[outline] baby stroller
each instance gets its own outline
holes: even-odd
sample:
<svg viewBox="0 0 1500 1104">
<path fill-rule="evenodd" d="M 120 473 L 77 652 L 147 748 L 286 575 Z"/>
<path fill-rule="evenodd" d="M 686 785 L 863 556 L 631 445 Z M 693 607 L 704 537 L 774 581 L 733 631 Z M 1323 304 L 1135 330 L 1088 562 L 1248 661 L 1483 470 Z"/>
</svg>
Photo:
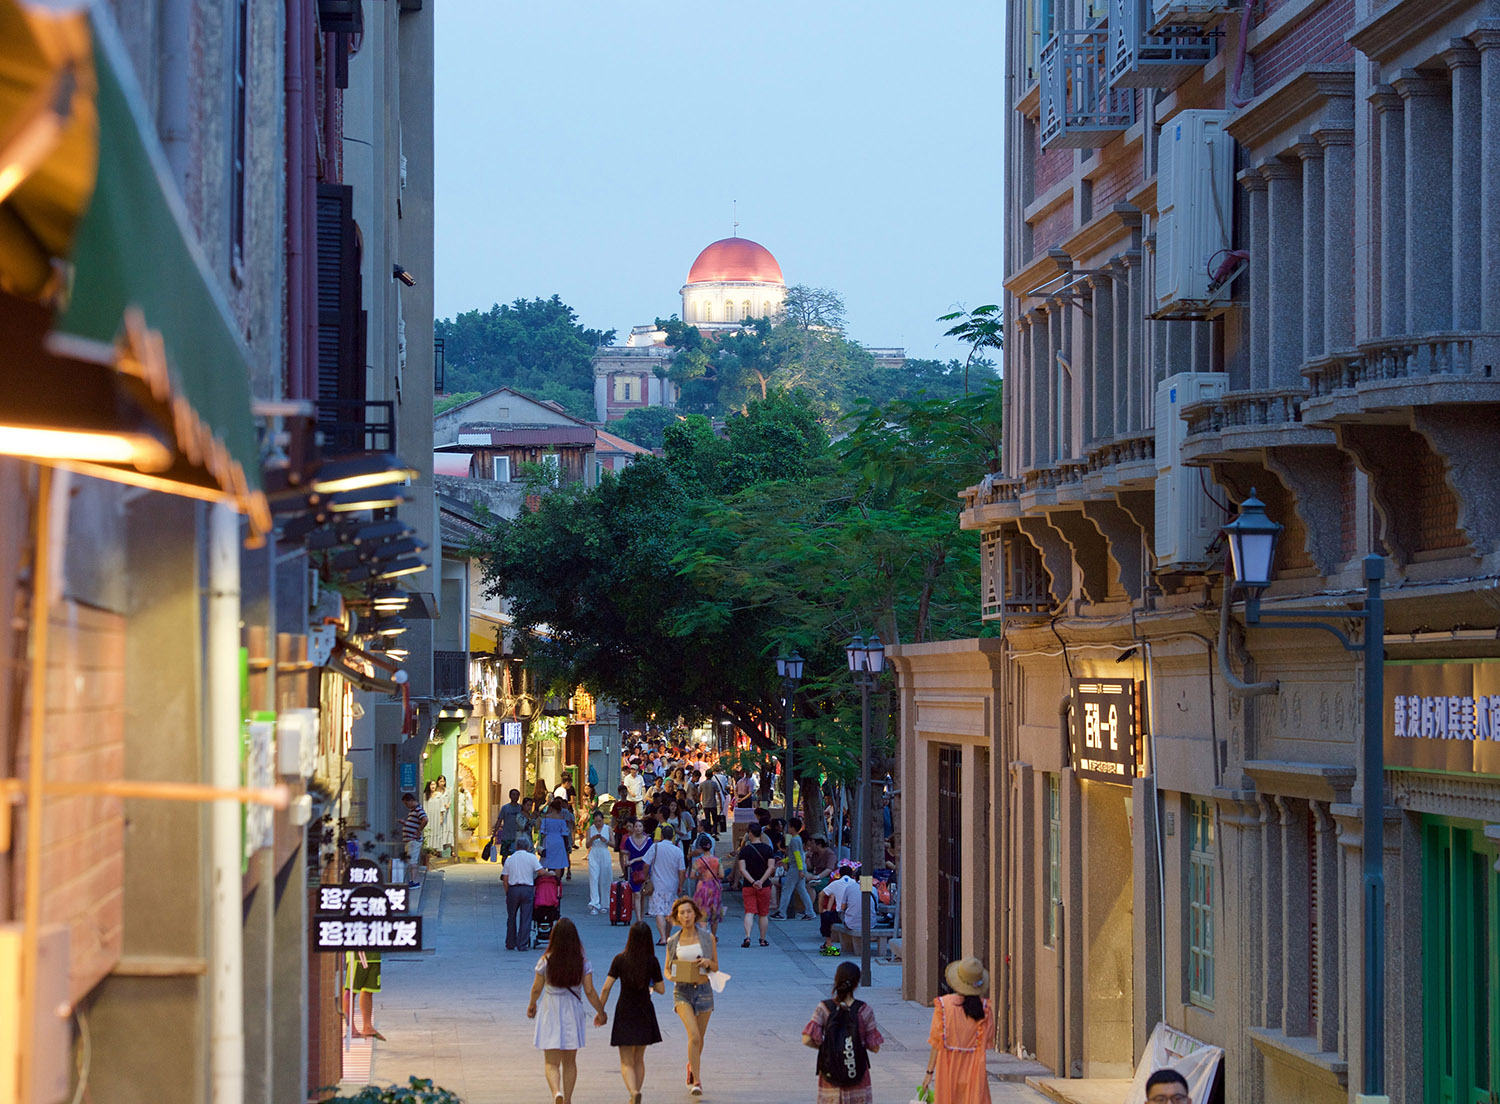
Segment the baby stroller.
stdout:
<svg viewBox="0 0 1500 1104">
<path fill-rule="evenodd" d="M 552 929 L 560 914 L 561 883 L 557 875 L 546 870 L 536 873 L 532 914 L 533 922 L 531 945 L 537 947 L 545 946 L 550 939 Z"/>
</svg>

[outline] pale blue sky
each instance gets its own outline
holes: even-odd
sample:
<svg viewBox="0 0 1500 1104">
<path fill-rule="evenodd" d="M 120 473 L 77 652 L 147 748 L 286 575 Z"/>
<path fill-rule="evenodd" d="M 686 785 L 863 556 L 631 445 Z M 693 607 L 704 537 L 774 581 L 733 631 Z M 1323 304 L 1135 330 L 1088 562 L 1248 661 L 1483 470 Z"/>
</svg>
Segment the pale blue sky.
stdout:
<svg viewBox="0 0 1500 1104">
<path fill-rule="evenodd" d="M 871 345 L 905 345 L 910 356 L 962 355 L 935 318 L 951 309 L 999 300 L 1001 273 L 1002 5 L 999 0 L 764 0 L 760 4 L 610 0 L 436 0 L 437 226 L 435 290 L 437 315 L 558 292 L 588 326 L 620 330 L 680 311 L 679 290 L 698 251 L 731 232 L 731 201 L 737 200 L 741 233 L 775 254 L 789 282 L 836 289 L 847 302 L 850 337 Z"/>
</svg>

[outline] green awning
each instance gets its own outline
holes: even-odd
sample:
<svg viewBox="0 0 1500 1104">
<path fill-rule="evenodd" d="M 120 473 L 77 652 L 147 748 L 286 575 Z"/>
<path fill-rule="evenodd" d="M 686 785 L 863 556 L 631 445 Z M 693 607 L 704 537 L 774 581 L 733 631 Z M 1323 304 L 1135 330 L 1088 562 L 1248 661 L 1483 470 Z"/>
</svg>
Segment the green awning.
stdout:
<svg viewBox="0 0 1500 1104">
<path fill-rule="evenodd" d="M 153 405 L 173 435 L 176 452 L 171 468 L 150 474 L 106 465 L 73 465 L 94 474 L 195 497 L 233 500 L 260 534 L 270 530 L 270 518 L 260 486 L 260 466 L 251 403 L 249 356 L 228 305 L 199 248 L 118 33 L 103 6 L 96 2 L 89 10 L 97 81 L 98 175 L 92 197 L 77 229 L 71 254 L 75 274 L 70 298 L 56 319 L 48 344 L 59 355 L 108 359 L 132 380 L 143 401 Z"/>
</svg>

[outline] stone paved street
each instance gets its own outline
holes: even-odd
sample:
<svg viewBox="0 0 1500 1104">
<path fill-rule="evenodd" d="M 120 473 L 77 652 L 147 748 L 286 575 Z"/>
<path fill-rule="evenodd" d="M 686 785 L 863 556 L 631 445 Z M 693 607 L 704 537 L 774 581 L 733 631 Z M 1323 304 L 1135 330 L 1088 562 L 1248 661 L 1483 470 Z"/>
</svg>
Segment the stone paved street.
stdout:
<svg viewBox="0 0 1500 1104">
<path fill-rule="evenodd" d="M 504 906 L 497 865 L 461 865 L 430 874 L 423 898 L 427 942 L 435 953 L 386 958 L 383 992 L 376 998 L 375 1022 L 388 1041 L 374 1043 L 373 1081 L 403 1081 L 410 1075 L 431 1077 L 472 1104 L 549 1104 L 548 1093 L 524 1008 L 537 954 L 503 951 Z M 817 1000 L 826 995 L 838 960 L 818 957 L 816 923 L 808 921 L 771 922 L 770 948 L 741 949 L 742 924 L 736 899 L 722 935 L 721 965 L 732 977 L 710 1024 L 703 1066 L 704 1101 L 714 1104 L 754 1104 L 814 1099 L 813 1052 L 800 1045 L 800 1032 Z M 899 966 L 876 963 L 876 985 L 860 995 L 872 1003 L 887 1044 L 872 1060 L 877 1104 L 903 1104 L 912 1099 L 924 1068 L 930 1011 L 899 998 Z M 645 1101 L 691 1101 L 685 1085 L 685 1034 L 671 1009 L 669 996 L 655 998 L 665 1042 L 648 1050 Z M 623 947 L 625 930 L 587 912 L 587 889 L 580 869 L 564 889 L 563 911 L 577 922 L 600 985 L 612 956 Z M 579 1060 L 579 1080 L 574 1099 L 582 1104 L 623 1100 L 625 1095 L 607 1028 L 593 1029 Z M 995 1104 L 1043 1101 L 1042 1097 L 1019 1083 L 991 1080 Z M 991 1056 L 992 1076 L 1015 1076 L 1021 1066 L 1004 1056 Z"/>
</svg>

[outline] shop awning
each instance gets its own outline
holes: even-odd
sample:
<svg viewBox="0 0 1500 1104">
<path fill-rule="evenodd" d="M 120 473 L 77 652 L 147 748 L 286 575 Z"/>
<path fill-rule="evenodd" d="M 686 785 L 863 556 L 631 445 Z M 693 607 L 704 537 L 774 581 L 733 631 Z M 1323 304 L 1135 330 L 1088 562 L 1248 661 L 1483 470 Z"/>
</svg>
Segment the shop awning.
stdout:
<svg viewBox="0 0 1500 1104">
<path fill-rule="evenodd" d="M 55 370 L 52 382 L 59 397 L 97 386 L 98 368 L 120 393 L 110 400 L 148 414 L 166 451 L 148 463 L 69 458 L 46 461 L 108 479 L 209 500 L 228 500 L 249 516 L 255 534 L 269 532 L 271 520 L 261 488 L 257 439 L 252 415 L 248 355 L 228 305 L 199 248 L 116 29 L 103 6 L 95 2 L 87 11 L 88 54 L 60 60 L 79 90 L 92 94 L 92 111 L 73 115 L 90 123 L 94 146 L 58 145 L 5 205 L 6 212 L 33 232 L 50 257 L 71 262 L 72 288 L 39 297 L 57 312 L 40 350 Z M 43 19 L 47 9 L 0 0 L 3 18 Z M 90 194 L 61 185 L 96 167 Z M 62 232 L 75 213 L 70 245 Z"/>
</svg>

